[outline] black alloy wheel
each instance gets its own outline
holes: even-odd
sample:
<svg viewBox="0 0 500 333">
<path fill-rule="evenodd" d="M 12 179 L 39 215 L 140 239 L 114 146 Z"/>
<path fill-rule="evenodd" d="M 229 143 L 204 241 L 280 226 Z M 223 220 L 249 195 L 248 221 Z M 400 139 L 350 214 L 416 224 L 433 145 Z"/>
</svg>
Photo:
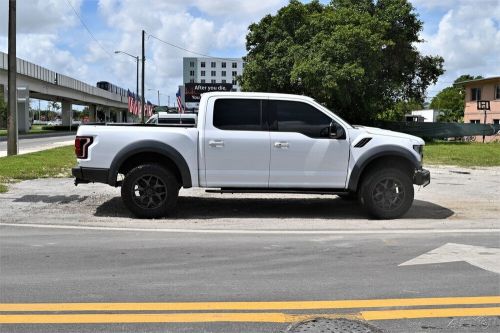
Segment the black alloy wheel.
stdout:
<svg viewBox="0 0 500 333">
<path fill-rule="evenodd" d="M 179 188 L 178 182 L 174 174 L 169 170 L 157 164 L 146 164 L 135 167 L 127 173 L 123 182 L 121 192 L 122 199 L 125 205 L 135 216 L 143 218 L 159 218 L 168 215 L 175 207 L 177 200 Z"/>
<path fill-rule="evenodd" d="M 359 199 L 362 206 L 367 210 L 369 214 L 376 218 L 383 219 L 392 219 L 400 217 L 406 213 L 410 208 L 414 199 L 414 192 L 412 178 L 407 171 L 401 168 L 384 168 L 380 167 L 371 171 L 363 180 L 359 193 Z"/>
</svg>

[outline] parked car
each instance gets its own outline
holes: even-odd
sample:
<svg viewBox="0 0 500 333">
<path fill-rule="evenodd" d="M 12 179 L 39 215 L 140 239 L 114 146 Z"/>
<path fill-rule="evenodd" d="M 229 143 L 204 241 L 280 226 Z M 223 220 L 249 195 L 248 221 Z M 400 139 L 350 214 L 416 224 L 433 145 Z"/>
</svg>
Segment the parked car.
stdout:
<svg viewBox="0 0 500 333">
<path fill-rule="evenodd" d="M 172 124 L 187 125 L 191 125 L 196 126 L 197 114 L 187 114 L 175 113 L 159 112 L 149 118 L 146 122 L 146 124 Z"/>
</svg>

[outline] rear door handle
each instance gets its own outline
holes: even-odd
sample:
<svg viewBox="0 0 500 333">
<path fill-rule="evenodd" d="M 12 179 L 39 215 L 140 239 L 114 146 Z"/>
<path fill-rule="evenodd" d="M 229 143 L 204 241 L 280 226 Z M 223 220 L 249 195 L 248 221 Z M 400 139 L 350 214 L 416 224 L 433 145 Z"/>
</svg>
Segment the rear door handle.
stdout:
<svg viewBox="0 0 500 333">
<path fill-rule="evenodd" d="M 224 147 L 224 141 L 222 140 L 209 140 L 209 142 L 208 143 L 210 147 L 212 147 L 219 148 Z"/>
<path fill-rule="evenodd" d="M 275 142 L 274 145 L 275 148 L 284 149 L 288 149 L 289 147 L 289 143 L 287 142 Z"/>
</svg>

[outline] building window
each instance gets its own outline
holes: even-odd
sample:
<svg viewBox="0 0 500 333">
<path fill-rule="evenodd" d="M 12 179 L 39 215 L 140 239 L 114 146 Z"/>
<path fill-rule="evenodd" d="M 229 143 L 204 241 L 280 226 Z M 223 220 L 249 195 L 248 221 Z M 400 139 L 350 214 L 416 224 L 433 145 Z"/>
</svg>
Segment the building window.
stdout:
<svg viewBox="0 0 500 333">
<path fill-rule="evenodd" d="M 237 68 L 237 63 L 235 62 L 232 63 L 232 68 Z"/>
<path fill-rule="evenodd" d="M 500 85 L 496 85 L 495 94 L 495 99 L 500 99 Z"/>
<path fill-rule="evenodd" d="M 222 62 L 221 65 L 222 68 L 226 68 L 226 62 Z"/>
<path fill-rule="evenodd" d="M 205 79 L 201 79 L 201 83 L 205 83 Z"/>
<path fill-rule="evenodd" d="M 237 71 L 232 71 L 232 76 L 235 77 L 237 76 Z"/>
<path fill-rule="evenodd" d="M 480 122 L 480 120 L 470 120 L 470 123 L 473 124 L 479 124 Z"/>
<path fill-rule="evenodd" d="M 216 68 L 216 62 L 211 62 L 211 68 Z"/>
<path fill-rule="evenodd" d="M 498 124 L 496 125 L 500 124 L 500 119 L 493 119 L 493 124 Z"/>
<path fill-rule="evenodd" d="M 213 78 L 211 81 L 212 84 L 215 84 L 216 82 L 215 78 L 214 80 Z"/>
<path fill-rule="evenodd" d="M 190 66 L 192 69 L 195 65 L 194 61 L 190 61 Z"/>
<path fill-rule="evenodd" d="M 205 71 L 201 71 L 201 76 L 205 76 Z"/>
<path fill-rule="evenodd" d="M 226 83 L 226 80 L 224 79 L 223 78 L 222 83 Z"/>
<path fill-rule="evenodd" d="M 481 100 L 481 88 L 471 88 L 471 101 L 474 101 Z"/>
<path fill-rule="evenodd" d="M 216 71 L 211 71 L 211 76 L 213 76 L 211 77 L 216 76 Z"/>
<path fill-rule="evenodd" d="M 233 79 L 232 82 L 233 85 L 236 85 L 237 83 L 235 79 Z"/>
<path fill-rule="evenodd" d="M 221 74 L 221 76 L 225 77 L 226 75 L 226 71 L 222 71 Z"/>
<path fill-rule="evenodd" d="M 200 67 L 205 68 L 205 62 L 201 62 Z"/>
<path fill-rule="evenodd" d="M 192 69 L 190 72 L 190 76 L 194 76 L 195 74 L 193 73 L 195 73 Z"/>
<path fill-rule="evenodd" d="M 190 79 L 190 83 L 194 83 L 194 79 Z"/>
</svg>

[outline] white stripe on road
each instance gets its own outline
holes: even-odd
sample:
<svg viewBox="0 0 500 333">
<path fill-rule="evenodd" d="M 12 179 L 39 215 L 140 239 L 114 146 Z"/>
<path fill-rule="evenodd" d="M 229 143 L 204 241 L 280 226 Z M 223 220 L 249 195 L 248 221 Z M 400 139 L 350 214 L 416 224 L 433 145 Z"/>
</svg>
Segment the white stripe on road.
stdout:
<svg viewBox="0 0 500 333">
<path fill-rule="evenodd" d="M 95 230 L 107 231 L 158 232 L 172 233 L 227 234 L 279 234 L 302 235 L 312 234 L 331 235 L 352 235 L 375 234 L 442 234 L 465 233 L 500 233 L 500 229 L 412 229 L 356 230 L 268 230 L 224 229 L 187 229 L 165 228 L 148 228 L 112 227 L 61 225 L 45 224 L 30 224 L 8 223 L 0 223 L 1 226 L 40 228 L 52 229 Z"/>
</svg>

